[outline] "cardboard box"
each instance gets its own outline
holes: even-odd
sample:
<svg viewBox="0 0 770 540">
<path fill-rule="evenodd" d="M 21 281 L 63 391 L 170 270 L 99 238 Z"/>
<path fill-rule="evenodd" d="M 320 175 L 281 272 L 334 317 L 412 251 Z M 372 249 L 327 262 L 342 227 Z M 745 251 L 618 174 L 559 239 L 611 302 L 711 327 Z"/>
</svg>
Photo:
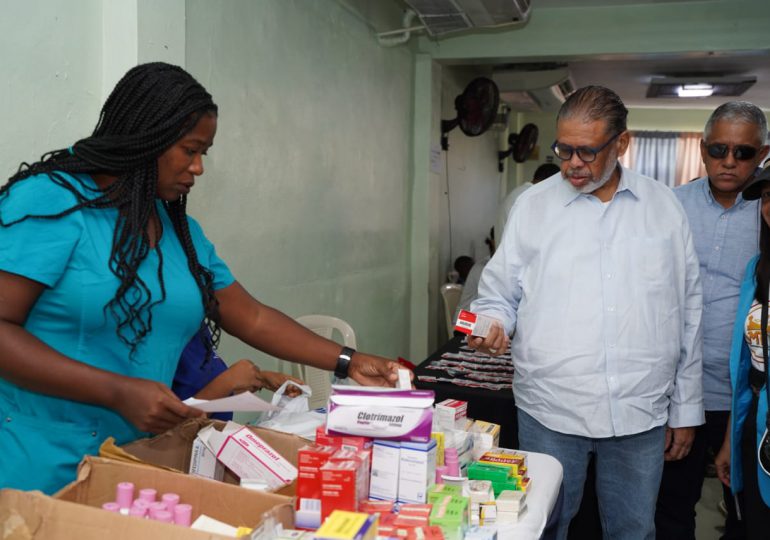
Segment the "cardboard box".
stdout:
<svg viewBox="0 0 770 540">
<path fill-rule="evenodd" d="M 54 498 L 100 509 L 102 504 L 114 500 L 116 486 L 119 482 L 130 481 L 138 488 L 151 487 L 160 493 L 171 492 L 179 494 L 181 501 L 193 506 L 193 520 L 202 514 L 235 526 L 255 527 L 260 523 L 265 512 L 275 510 L 277 519 L 287 528 L 293 528 L 294 517 L 292 499 L 286 496 L 249 490 L 224 483 L 180 473 L 167 471 L 144 465 L 127 463 L 87 455 L 78 467 L 77 479 L 54 494 Z M 149 537 L 165 537 L 161 535 Z"/>
<path fill-rule="evenodd" d="M 178 472 L 188 472 L 190 466 L 192 451 L 192 445 L 199 431 L 204 427 L 214 424 L 221 430 L 226 422 L 208 419 L 191 419 L 170 430 L 154 437 L 136 440 L 121 447 L 115 447 L 119 453 L 111 452 L 105 453 L 104 445 L 99 454 L 110 458 L 143 463 Z M 299 449 L 313 442 L 298 436 L 269 429 L 250 426 L 246 426 L 266 442 L 293 465 L 297 466 L 297 453 Z M 241 479 L 232 472 L 226 469 L 224 475 L 223 482 L 238 485 Z M 275 493 L 292 496 L 295 494 L 295 483 L 281 489 Z"/>
<path fill-rule="evenodd" d="M 208 449 L 215 453 L 218 460 L 238 476 L 241 482 L 245 480 L 258 480 L 265 483 L 271 491 L 276 491 L 291 484 L 296 480 L 298 471 L 295 465 L 291 463 L 249 428 L 233 422 L 228 422 L 224 430 L 220 431 L 214 426 L 208 426 L 198 434 L 197 438 L 203 441 Z"/>
<path fill-rule="evenodd" d="M 105 540 L 128 540 L 162 538 L 166 540 L 220 540 L 226 538 L 212 534 L 150 520 L 138 519 L 67 501 L 55 499 L 37 491 L 21 491 L 3 488 L 0 492 L 0 522 L 4 539 L 11 540 Z"/>
</svg>

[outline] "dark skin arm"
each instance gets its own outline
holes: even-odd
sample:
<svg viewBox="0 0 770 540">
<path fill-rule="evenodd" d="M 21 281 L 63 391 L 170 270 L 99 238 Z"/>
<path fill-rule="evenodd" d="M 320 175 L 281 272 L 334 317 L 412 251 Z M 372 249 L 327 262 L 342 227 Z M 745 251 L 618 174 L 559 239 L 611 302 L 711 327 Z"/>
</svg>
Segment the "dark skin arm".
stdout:
<svg viewBox="0 0 770 540">
<path fill-rule="evenodd" d="M 211 400 L 245 392 L 255 392 L 263 388 L 275 391 L 287 380 L 291 380 L 300 384 L 305 384 L 301 380 L 281 373 L 261 370 L 248 359 L 240 359 L 211 381 L 194 396 L 195 398 Z M 286 388 L 286 396 L 295 397 L 301 394 L 301 389 L 291 385 Z"/>
<path fill-rule="evenodd" d="M 237 281 L 229 286 L 216 292 L 221 316 L 221 327 L 228 333 L 240 339 L 247 344 L 279 358 L 327 370 L 333 371 L 341 348 L 339 344 L 324 338 L 306 328 L 282 313 L 259 302 L 248 293 Z M 359 384 L 373 386 L 395 386 L 398 379 L 398 364 L 381 357 L 358 352 L 352 356 L 348 375 Z"/>
<path fill-rule="evenodd" d="M 0 271 L 0 376 L 26 389 L 70 400 L 103 406 L 116 411 L 143 432 L 160 433 L 188 418 L 202 416 L 203 412 L 183 404 L 168 387 L 154 381 L 130 377 L 93 367 L 63 355 L 50 347 L 25 330 L 23 326 L 32 307 L 44 290 L 44 285 L 15 274 Z"/>
</svg>

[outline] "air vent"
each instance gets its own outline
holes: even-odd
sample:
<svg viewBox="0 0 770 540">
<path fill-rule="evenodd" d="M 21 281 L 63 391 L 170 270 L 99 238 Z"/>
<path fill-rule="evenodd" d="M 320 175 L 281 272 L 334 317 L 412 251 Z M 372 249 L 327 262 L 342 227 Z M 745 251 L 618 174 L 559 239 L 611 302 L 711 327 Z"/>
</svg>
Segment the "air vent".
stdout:
<svg viewBox="0 0 770 540">
<path fill-rule="evenodd" d="M 505 24 L 527 20 L 531 10 L 530 0 L 404 0 L 415 11 L 430 35 L 434 36 L 467 29 L 475 27 L 480 28 Z"/>
</svg>

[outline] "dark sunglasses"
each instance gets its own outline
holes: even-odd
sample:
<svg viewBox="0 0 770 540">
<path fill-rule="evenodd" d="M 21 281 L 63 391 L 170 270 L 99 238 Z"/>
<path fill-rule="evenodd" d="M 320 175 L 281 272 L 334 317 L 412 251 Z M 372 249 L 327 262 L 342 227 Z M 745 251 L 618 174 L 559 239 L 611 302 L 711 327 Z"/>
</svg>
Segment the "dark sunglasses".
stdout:
<svg viewBox="0 0 770 540">
<path fill-rule="evenodd" d="M 732 154 L 735 159 L 743 161 L 754 159 L 760 149 L 747 145 L 737 145 L 732 148 Z M 730 149 L 729 145 L 718 143 L 713 143 L 705 146 L 707 153 L 711 158 L 718 159 L 725 159 L 727 156 Z"/>
<path fill-rule="evenodd" d="M 607 141 L 599 147 L 595 148 L 584 146 L 575 147 L 556 141 L 552 144 L 551 148 L 557 158 L 563 161 L 570 160 L 575 152 L 579 159 L 585 163 L 590 163 L 594 161 L 599 153 L 603 150 L 623 132 L 618 132 Z"/>
</svg>

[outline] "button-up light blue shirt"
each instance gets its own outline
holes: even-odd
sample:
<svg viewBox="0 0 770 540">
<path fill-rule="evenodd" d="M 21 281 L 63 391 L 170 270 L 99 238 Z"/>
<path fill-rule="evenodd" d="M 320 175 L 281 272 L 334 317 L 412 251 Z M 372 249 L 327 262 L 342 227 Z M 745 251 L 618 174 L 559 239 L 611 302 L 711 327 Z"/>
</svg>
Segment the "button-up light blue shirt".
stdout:
<svg viewBox="0 0 770 540">
<path fill-rule="evenodd" d="M 688 217 L 699 261 L 703 292 L 703 381 L 704 405 L 706 410 L 722 411 L 731 410 L 731 389 L 729 375 L 729 359 L 732 331 L 739 299 L 740 286 L 747 263 L 758 251 L 759 225 L 758 201 L 745 201 L 740 194 L 731 208 L 725 209 L 713 197 L 708 180 L 704 177 L 676 188 L 674 192 L 682 204 Z"/>
<path fill-rule="evenodd" d="M 579 194 L 558 174 L 526 190 L 516 201 L 499 248 L 482 273 L 478 298 L 472 305 L 472 310 L 500 319 L 509 333 L 515 331 L 511 343 L 515 366 L 514 387 L 516 405 L 549 429 L 564 433 L 596 438 L 636 434 L 667 423 L 673 428 L 703 424 L 701 336 L 702 299 L 697 257 L 686 215 L 669 187 L 624 168 L 614 199 L 605 204 L 592 195 Z"/>
</svg>

